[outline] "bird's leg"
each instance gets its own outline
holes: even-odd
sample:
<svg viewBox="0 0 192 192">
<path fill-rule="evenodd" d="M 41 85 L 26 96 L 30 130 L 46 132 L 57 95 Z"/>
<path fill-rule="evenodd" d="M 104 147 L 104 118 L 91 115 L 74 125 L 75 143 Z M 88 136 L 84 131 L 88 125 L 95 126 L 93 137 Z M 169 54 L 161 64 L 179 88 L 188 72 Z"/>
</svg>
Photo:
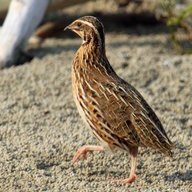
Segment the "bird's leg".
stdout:
<svg viewBox="0 0 192 192">
<path fill-rule="evenodd" d="M 79 159 L 83 154 L 84 156 L 88 153 L 86 152 L 98 151 L 102 151 L 105 149 L 101 146 L 91 145 L 87 145 L 80 147 L 76 153 L 72 160 L 72 164 L 74 164 L 78 159 L 79 161 Z"/>
<path fill-rule="evenodd" d="M 133 147 L 130 149 L 131 159 L 131 168 L 130 175 L 127 179 L 113 180 L 113 182 L 122 184 L 126 184 L 130 183 L 129 184 L 135 181 L 137 177 L 136 172 L 137 155 L 138 153 L 138 147 Z"/>
</svg>

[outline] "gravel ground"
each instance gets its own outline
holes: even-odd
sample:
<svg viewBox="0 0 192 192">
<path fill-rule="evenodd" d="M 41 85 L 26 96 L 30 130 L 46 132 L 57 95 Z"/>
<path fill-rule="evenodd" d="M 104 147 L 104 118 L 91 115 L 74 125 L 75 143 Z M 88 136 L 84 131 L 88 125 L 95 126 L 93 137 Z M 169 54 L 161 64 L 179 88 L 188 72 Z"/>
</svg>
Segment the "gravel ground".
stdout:
<svg viewBox="0 0 192 192">
<path fill-rule="evenodd" d="M 191 139 L 192 133 L 192 80 L 192 55 L 175 55 L 166 41 L 167 33 L 160 33 L 160 29 L 150 29 L 138 27 L 133 33 L 126 29 L 121 29 L 118 34 L 113 32 L 106 33 L 106 47 L 108 57 L 117 73 L 137 88 L 154 109 L 161 120 L 170 138 L 176 145 L 173 158 L 165 157 L 161 154 L 149 149 L 140 149 L 138 164 L 138 173 L 139 177 L 136 182 L 130 185 L 117 185 L 110 182 L 111 178 L 127 178 L 130 170 L 130 157 L 128 153 L 119 151 L 112 154 L 107 152 L 89 154 L 86 159 L 78 162 L 72 166 L 71 160 L 76 150 L 84 144 L 92 144 L 96 142 L 82 122 L 74 104 L 71 91 L 71 63 L 75 52 L 81 43 L 80 39 L 71 38 L 55 39 L 47 39 L 40 48 L 30 50 L 38 57 L 24 65 L 0 71 L 0 155 L 0 191 L 4 192 L 15 191 L 89 191 L 106 191 L 118 192 L 131 191 L 153 192 L 168 191 L 187 192 L 192 191 L 192 143 Z M 159 33 L 150 33 L 154 30 Z"/>
</svg>

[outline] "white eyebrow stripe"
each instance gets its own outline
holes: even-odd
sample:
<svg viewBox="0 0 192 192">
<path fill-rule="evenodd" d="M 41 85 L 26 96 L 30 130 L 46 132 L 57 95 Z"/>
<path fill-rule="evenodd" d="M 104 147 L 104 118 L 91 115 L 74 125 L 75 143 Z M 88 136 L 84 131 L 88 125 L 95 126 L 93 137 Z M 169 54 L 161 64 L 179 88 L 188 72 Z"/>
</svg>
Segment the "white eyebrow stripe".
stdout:
<svg viewBox="0 0 192 192">
<path fill-rule="evenodd" d="M 76 20 L 76 22 L 81 22 L 91 27 L 92 29 L 93 27 L 93 29 L 97 35 L 98 39 L 101 45 L 102 42 L 101 41 L 100 35 L 96 29 L 92 24 L 93 23 L 87 22 L 89 21 L 80 20 Z"/>
<path fill-rule="evenodd" d="M 93 28 L 96 28 L 92 25 L 93 24 L 87 21 L 81 20 L 76 20 L 76 22 L 81 22 Z"/>
</svg>

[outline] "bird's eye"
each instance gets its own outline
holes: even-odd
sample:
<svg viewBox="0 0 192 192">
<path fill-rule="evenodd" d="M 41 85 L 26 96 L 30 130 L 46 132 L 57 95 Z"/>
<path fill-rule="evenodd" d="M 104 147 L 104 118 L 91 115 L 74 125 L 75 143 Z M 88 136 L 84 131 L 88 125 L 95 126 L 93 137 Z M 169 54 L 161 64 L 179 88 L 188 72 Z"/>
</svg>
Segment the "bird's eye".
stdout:
<svg viewBox="0 0 192 192">
<path fill-rule="evenodd" d="M 79 21 L 77 24 L 78 28 L 79 27 L 82 25 Z"/>
</svg>

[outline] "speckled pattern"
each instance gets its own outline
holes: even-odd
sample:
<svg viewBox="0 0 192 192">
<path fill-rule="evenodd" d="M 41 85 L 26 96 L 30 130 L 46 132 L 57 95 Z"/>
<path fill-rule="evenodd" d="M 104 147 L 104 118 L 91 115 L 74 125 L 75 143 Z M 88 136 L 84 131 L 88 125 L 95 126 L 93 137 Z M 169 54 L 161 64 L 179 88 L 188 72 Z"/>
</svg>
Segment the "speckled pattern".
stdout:
<svg viewBox="0 0 192 192">
<path fill-rule="evenodd" d="M 81 43 L 80 39 L 46 39 L 41 48 L 33 49 L 33 53 L 38 57 L 25 65 L 0 71 L 0 179 L 0 191 L 4 192 L 15 191 L 56 191 L 109 192 L 139 191 L 146 192 L 187 192 L 192 191 L 192 139 L 192 80 L 192 55 L 178 55 L 172 52 L 166 40 L 167 35 L 163 33 L 154 34 L 146 32 L 139 36 L 124 29 L 118 34 L 111 32 L 106 34 L 106 47 L 108 57 L 117 73 L 137 88 L 154 109 L 161 120 L 170 138 L 177 145 L 172 159 L 148 149 L 140 149 L 138 164 L 138 179 L 132 185 L 117 185 L 110 182 L 114 178 L 123 178 L 128 177 L 130 168 L 130 158 L 129 153 L 118 151 L 113 154 L 106 152 L 88 154 L 87 158 L 72 166 L 70 162 L 77 148 L 85 144 L 96 144 L 95 140 L 90 134 L 80 118 L 72 98 L 71 85 L 71 65 L 74 54 Z M 144 27 L 142 30 L 147 31 Z"/>
</svg>

